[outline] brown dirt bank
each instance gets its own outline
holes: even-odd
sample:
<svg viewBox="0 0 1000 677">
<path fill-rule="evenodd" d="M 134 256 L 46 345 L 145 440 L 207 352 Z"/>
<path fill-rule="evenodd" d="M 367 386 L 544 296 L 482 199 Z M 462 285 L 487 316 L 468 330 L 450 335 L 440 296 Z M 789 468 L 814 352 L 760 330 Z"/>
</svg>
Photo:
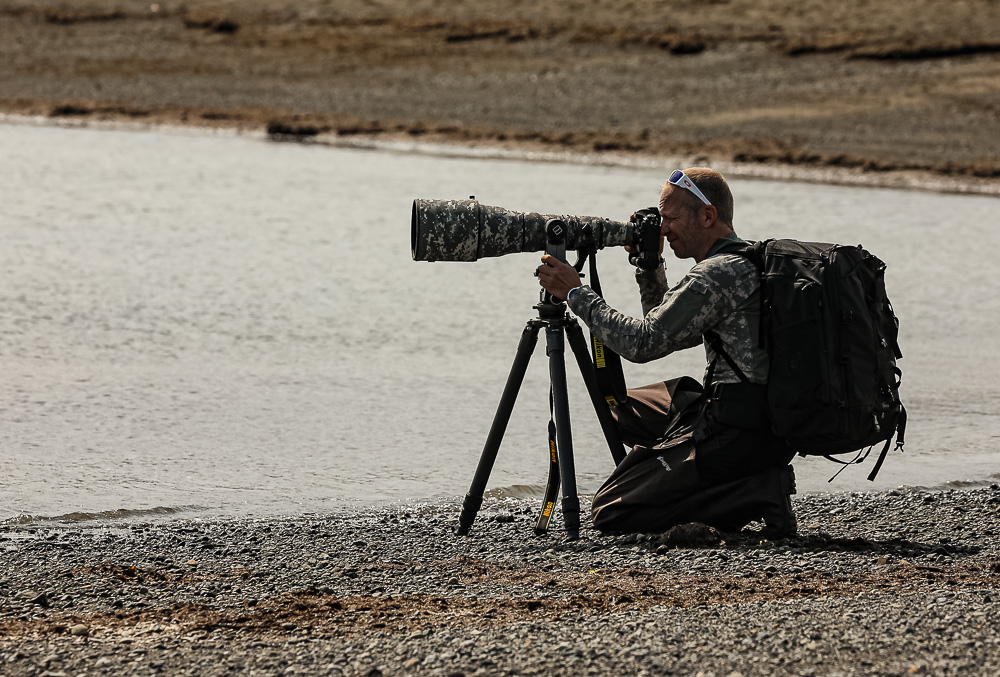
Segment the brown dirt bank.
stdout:
<svg viewBox="0 0 1000 677">
<path fill-rule="evenodd" d="M 725 0 L 697 4 L 675 0 L 580 0 L 570 3 L 368 0 L 198 0 L 178 1 L 90 0 L 75 2 L 10 0 L 0 6 L 0 110 L 24 114 L 273 130 L 294 138 L 322 133 L 338 137 L 400 138 L 557 151 L 675 157 L 698 162 L 824 167 L 881 175 L 900 171 L 952 177 L 972 185 L 1000 183 L 1000 7 L 992 0 L 909 0 L 903 3 Z"/>
<path fill-rule="evenodd" d="M 501 627 L 525 620 L 560 620 L 562 614 L 602 615 L 615 612 L 647 611 L 655 607 L 691 608 L 809 598 L 852 597 L 880 592 L 900 594 L 965 589 L 995 589 L 1000 579 L 1000 563 L 990 555 L 954 565 L 930 566 L 901 561 L 877 567 L 876 571 L 839 574 L 811 571 L 792 574 L 764 571 L 738 576 L 697 576 L 630 568 L 612 568 L 573 573 L 540 571 L 532 567 L 514 567 L 468 558 L 434 563 L 435 574 L 457 577 L 462 584 L 500 585 L 510 592 L 521 590 L 525 596 L 485 598 L 423 594 L 340 596 L 314 589 L 290 591 L 272 600 L 244 602 L 242 610 L 221 610 L 209 605 L 182 603 L 163 607 L 92 613 L 55 613 L 43 618 L 0 620 L 0 637 L 68 635 L 74 626 L 85 625 L 89 636 L 115 636 L 158 626 L 153 634 L 203 634 L 219 630 L 260 637 L 306 632 L 322 636 L 362 635 L 376 631 L 389 634 L 416 632 L 434 628 Z M 137 576 L 182 587 L 199 579 L 105 564 L 92 572 L 110 579 L 132 580 Z M 530 594 L 541 587 L 559 594 L 544 599 Z"/>
</svg>

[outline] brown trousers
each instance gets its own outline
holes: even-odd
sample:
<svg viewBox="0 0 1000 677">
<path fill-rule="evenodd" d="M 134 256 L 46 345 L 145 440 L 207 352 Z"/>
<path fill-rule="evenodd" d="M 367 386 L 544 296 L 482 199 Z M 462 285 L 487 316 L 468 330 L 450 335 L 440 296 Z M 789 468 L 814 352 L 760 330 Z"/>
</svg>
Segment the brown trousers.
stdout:
<svg viewBox="0 0 1000 677">
<path fill-rule="evenodd" d="M 753 387 L 724 386 L 703 406 L 701 384 L 689 376 L 628 390 L 629 402 L 613 411 L 623 442 L 633 448 L 595 495 L 592 512 L 595 526 L 606 531 L 659 531 L 687 521 L 699 521 L 699 512 L 712 511 L 721 525 L 740 516 L 725 514 L 718 499 L 728 486 L 766 473 L 769 468 L 786 465 L 795 453 L 771 434 L 762 393 Z"/>
<path fill-rule="evenodd" d="M 700 429 L 702 434 L 695 433 L 697 452 L 695 457 L 700 478 L 706 484 L 717 484 L 753 475 L 775 465 L 786 465 L 795 453 L 770 433 L 763 390 L 741 393 L 742 385 L 723 386 L 720 395 L 704 412 L 705 420 L 699 421 L 702 385 L 691 377 L 682 377 L 628 390 L 628 403 L 612 410 L 624 445 L 631 447 L 655 447 L 670 437 L 670 431 L 693 427 Z M 727 393 L 733 393 L 731 401 L 727 401 Z M 738 396 L 743 402 L 734 401 Z"/>
</svg>

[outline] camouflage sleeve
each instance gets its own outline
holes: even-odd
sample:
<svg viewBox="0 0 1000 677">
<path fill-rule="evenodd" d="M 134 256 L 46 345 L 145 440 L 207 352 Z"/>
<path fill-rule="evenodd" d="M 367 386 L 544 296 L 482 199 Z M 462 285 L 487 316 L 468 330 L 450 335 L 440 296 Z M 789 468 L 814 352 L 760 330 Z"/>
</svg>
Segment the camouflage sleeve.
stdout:
<svg viewBox="0 0 1000 677">
<path fill-rule="evenodd" d="M 688 275 L 680 283 L 665 294 L 660 303 L 642 319 L 633 318 L 612 308 L 588 287 L 582 287 L 572 295 L 569 306 L 603 343 L 629 361 L 641 363 L 662 357 L 679 350 L 702 344 L 702 331 L 712 326 L 723 311 L 720 295 L 710 293 L 709 286 L 697 276 Z"/>
<path fill-rule="evenodd" d="M 653 270 L 645 270 L 641 268 L 636 268 L 636 279 L 639 289 L 641 303 L 644 316 L 661 303 L 669 288 L 662 261 L 660 266 Z"/>
</svg>

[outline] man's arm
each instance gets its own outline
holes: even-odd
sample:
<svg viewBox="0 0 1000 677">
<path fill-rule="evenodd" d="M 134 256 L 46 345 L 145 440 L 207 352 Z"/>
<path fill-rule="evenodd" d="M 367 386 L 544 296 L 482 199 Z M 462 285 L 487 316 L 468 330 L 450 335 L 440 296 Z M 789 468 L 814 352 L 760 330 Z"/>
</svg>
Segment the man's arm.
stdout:
<svg viewBox="0 0 1000 677">
<path fill-rule="evenodd" d="M 612 308 L 589 287 L 580 285 L 579 276 L 573 267 L 547 255 L 542 257 L 543 263 L 538 270 L 539 281 L 550 293 L 559 298 L 569 297 L 567 304 L 604 343 L 624 358 L 634 362 L 646 362 L 701 343 L 701 332 L 716 322 L 724 311 L 715 308 L 714 298 L 704 280 L 690 274 L 675 287 L 664 294 L 659 303 L 642 319 L 633 318 Z"/>
<path fill-rule="evenodd" d="M 540 283 L 551 293 L 561 298 L 569 294 L 567 304 L 600 340 L 624 358 L 634 362 L 647 362 L 679 350 L 700 345 L 704 332 L 717 326 L 742 303 L 753 286 L 742 282 L 743 278 L 756 276 L 756 269 L 742 257 L 736 257 L 736 264 L 722 276 L 701 271 L 699 265 L 691 271 L 675 286 L 666 291 L 659 303 L 641 319 L 633 318 L 612 308 L 589 287 L 580 285 L 579 276 L 571 266 L 546 255 L 538 271 Z"/>
<path fill-rule="evenodd" d="M 670 290 L 660 299 L 661 303 L 654 308 L 642 319 L 633 318 L 612 308 L 589 287 L 581 287 L 573 293 L 567 304 L 603 343 L 629 361 L 643 363 L 665 356 L 675 351 L 697 346 L 702 342 L 701 331 L 705 321 L 710 315 L 705 308 L 707 290 L 703 284 L 686 284 L 687 278 L 678 286 Z"/>
<path fill-rule="evenodd" d="M 639 290 L 641 304 L 644 316 L 648 315 L 651 310 L 661 304 L 669 288 L 662 260 L 660 266 L 652 270 L 645 270 L 637 267 L 635 275 Z"/>
</svg>

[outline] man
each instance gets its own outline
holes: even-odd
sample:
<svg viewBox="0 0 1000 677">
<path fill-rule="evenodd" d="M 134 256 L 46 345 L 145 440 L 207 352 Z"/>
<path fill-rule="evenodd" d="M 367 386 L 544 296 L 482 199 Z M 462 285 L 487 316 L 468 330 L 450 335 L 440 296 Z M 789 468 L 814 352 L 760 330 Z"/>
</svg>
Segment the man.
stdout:
<svg viewBox="0 0 1000 677">
<path fill-rule="evenodd" d="M 644 362 L 704 343 L 708 361 L 703 387 L 688 377 L 628 390 L 628 402 L 612 409 L 624 442 L 633 449 L 594 498 L 594 524 L 602 530 L 652 532 L 685 522 L 700 521 L 725 530 L 737 530 L 755 519 L 763 519 L 768 537 L 792 536 L 797 530 L 788 495 L 795 490 L 789 462 L 795 453 L 771 433 L 766 401 L 768 357 L 758 345 L 760 312 L 759 273 L 751 260 L 731 251 L 746 245 L 733 231 L 733 196 L 722 174 L 705 167 L 674 171 L 661 188 L 658 210 L 661 218 L 661 250 L 664 239 L 677 258 L 694 258 L 695 266 L 675 285 L 669 287 L 662 262 L 656 270 L 636 270 L 644 318 L 632 318 L 613 309 L 591 289 L 583 285 L 575 268 L 546 254 L 537 272 L 541 286 L 568 305 L 604 344 L 630 361 Z M 715 338 L 721 346 L 728 360 L 711 347 Z"/>
</svg>

